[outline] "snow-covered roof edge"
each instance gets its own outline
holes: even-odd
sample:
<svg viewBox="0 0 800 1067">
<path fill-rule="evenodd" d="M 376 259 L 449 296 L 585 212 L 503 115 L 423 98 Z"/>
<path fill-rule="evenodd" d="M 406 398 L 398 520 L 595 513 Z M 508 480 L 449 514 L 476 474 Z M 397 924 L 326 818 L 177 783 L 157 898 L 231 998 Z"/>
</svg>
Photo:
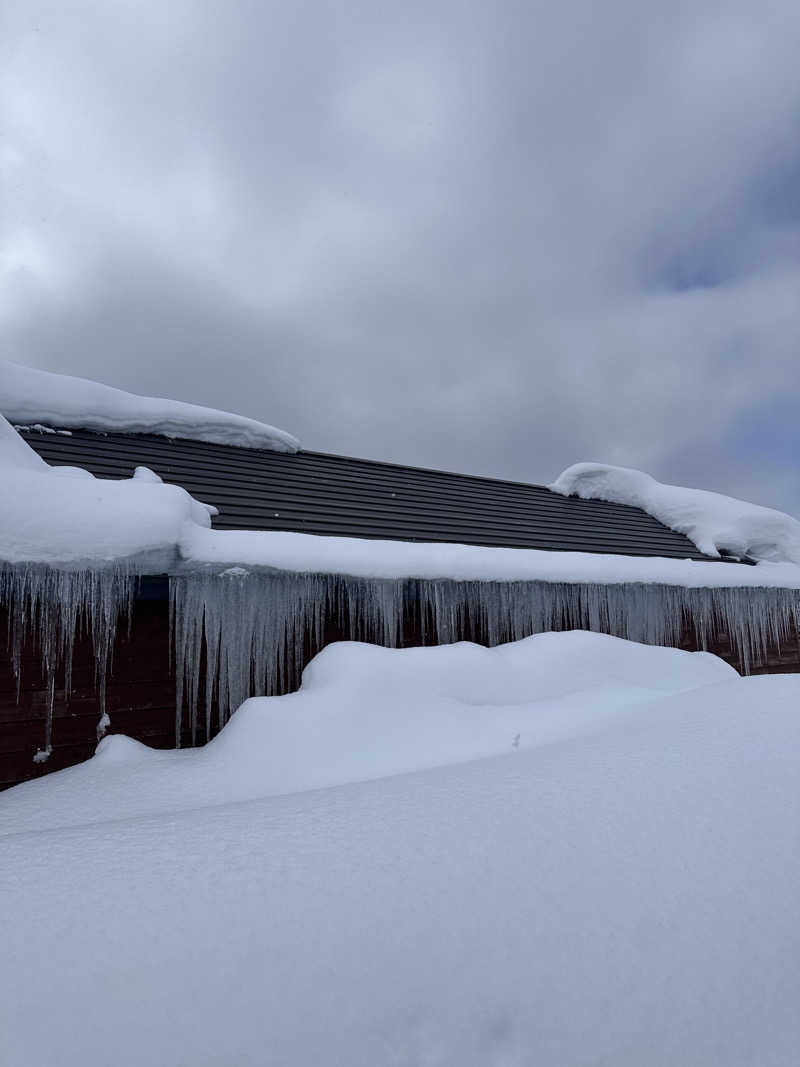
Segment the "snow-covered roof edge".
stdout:
<svg viewBox="0 0 800 1067">
<path fill-rule="evenodd" d="M 556 493 L 612 502 L 640 508 L 670 528 L 685 535 L 706 555 L 717 557 L 722 554 L 775 563 L 800 564 L 800 522 L 785 513 L 713 492 L 659 483 L 649 475 L 633 469 L 584 461 L 569 467 L 548 487 Z"/>
<path fill-rule="evenodd" d="M 0 413 L 12 424 L 36 424 L 69 429 L 84 429 L 105 432 L 149 433 L 241 447 L 295 453 L 301 443 L 288 432 L 250 418 L 201 406 L 160 398 L 138 396 L 91 380 L 58 374 L 3 361 L 0 365 Z"/>
<path fill-rule="evenodd" d="M 450 543 L 390 541 L 272 531 L 224 531 L 184 525 L 178 556 L 184 569 L 209 567 L 219 571 L 225 568 L 265 569 L 298 574 L 330 574 L 371 579 L 412 579 L 490 582 L 541 582 L 575 584 L 653 584 L 692 588 L 769 588 L 800 589 L 800 566 L 764 563 L 754 567 L 735 563 L 617 555 L 569 551 L 492 547 Z"/>
</svg>

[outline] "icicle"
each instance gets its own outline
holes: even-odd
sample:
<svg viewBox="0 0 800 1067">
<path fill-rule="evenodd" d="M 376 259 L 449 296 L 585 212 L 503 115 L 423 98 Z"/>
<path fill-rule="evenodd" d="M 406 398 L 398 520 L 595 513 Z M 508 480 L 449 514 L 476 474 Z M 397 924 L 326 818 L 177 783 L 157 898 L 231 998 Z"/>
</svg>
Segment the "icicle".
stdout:
<svg viewBox="0 0 800 1067">
<path fill-rule="evenodd" d="M 220 575 L 210 570 L 186 572 L 171 577 L 171 598 L 177 683 L 176 737 L 179 744 L 185 707 L 192 738 L 197 735 L 200 667 L 205 656 L 204 737 L 209 738 L 213 703 L 217 704 L 219 728 L 246 697 L 287 691 L 298 684 L 304 648 L 320 649 L 326 624 L 334 624 L 342 638 L 367 641 L 391 647 L 401 643 L 407 621 L 417 620 L 416 641 L 423 644 L 451 642 L 467 638 L 494 645 L 544 631 L 583 628 L 653 645 L 680 645 L 688 626 L 699 648 L 710 646 L 719 631 L 728 633 L 742 672 L 748 674 L 754 660 L 797 633 L 800 616 L 800 593 L 792 590 L 760 588 L 687 588 L 654 584 L 598 584 L 527 582 L 477 582 L 369 579 L 333 575 L 248 571 L 231 567 Z"/>
<path fill-rule="evenodd" d="M 407 627 L 416 642 L 428 644 L 470 639 L 493 645 L 545 631 L 584 628 L 654 645 L 679 645 L 688 631 L 699 648 L 713 647 L 717 633 L 726 633 L 743 674 L 774 647 L 796 640 L 800 621 L 800 592 L 765 588 L 686 588 L 654 584 L 608 584 L 370 579 L 333 575 L 252 571 L 235 566 L 219 574 L 210 569 L 179 572 L 170 578 L 170 622 L 174 645 L 171 653 L 176 675 L 176 745 L 181 745 L 185 710 L 191 743 L 206 740 L 248 696 L 283 692 L 296 686 L 306 654 L 323 646 L 327 626 L 335 626 L 340 637 L 391 646 L 402 644 Z M 47 712 L 44 743 L 34 758 L 41 763 L 51 755 L 57 674 L 63 671 L 65 699 L 69 699 L 74 642 L 86 633 L 91 637 L 100 712 L 98 739 L 108 727 L 107 689 L 118 620 L 125 614 L 130 619 L 137 576 L 121 565 L 71 571 L 38 565 L 0 565 L 0 604 L 8 609 L 7 642 L 19 693 L 23 649 L 30 639 L 38 646 L 47 682 Z"/>
<path fill-rule="evenodd" d="M 106 707 L 107 680 L 112 665 L 113 649 L 119 617 L 124 614 L 131 615 L 137 575 L 125 565 L 112 564 L 82 569 L 61 569 L 40 564 L 4 565 L 0 567 L 0 604 L 8 613 L 7 637 L 18 700 L 22 681 L 22 652 L 29 640 L 37 647 L 43 664 L 47 688 L 47 704 L 44 745 L 34 756 L 35 762 L 44 762 L 52 752 L 56 678 L 59 671 L 63 673 L 65 699 L 69 700 L 72 684 L 72 665 L 75 641 L 84 634 L 90 634 L 95 664 L 95 677 L 100 707 L 99 738 L 109 723 Z"/>
</svg>

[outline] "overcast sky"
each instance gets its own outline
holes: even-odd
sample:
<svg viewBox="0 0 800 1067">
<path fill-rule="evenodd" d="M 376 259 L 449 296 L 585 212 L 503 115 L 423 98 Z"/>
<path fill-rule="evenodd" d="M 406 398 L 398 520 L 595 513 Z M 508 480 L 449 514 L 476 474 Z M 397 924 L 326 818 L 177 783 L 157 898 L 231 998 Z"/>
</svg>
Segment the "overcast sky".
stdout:
<svg viewBox="0 0 800 1067">
<path fill-rule="evenodd" d="M 527 0 L 519 3 L 357 2 L 123 0 L 89 3 L 4 0 L 0 40 L 2 211 L 0 254 L 3 355 L 20 363 L 91 377 L 123 388 L 236 410 L 290 430 L 311 448 L 532 481 L 550 481 L 571 462 L 589 459 L 642 467 L 663 480 L 710 487 L 800 513 L 800 9 L 799 0 Z"/>
</svg>

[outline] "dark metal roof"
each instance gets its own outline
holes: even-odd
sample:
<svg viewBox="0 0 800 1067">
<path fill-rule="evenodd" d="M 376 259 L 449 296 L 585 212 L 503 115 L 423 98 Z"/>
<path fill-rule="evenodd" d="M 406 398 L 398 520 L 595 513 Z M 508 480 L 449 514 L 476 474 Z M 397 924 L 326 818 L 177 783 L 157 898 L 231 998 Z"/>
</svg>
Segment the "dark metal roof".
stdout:
<svg viewBox="0 0 800 1067">
<path fill-rule="evenodd" d="M 137 465 L 149 467 L 169 483 L 181 485 L 198 499 L 216 506 L 221 514 L 213 521 L 216 528 L 296 531 L 316 534 L 621 554 L 706 559 L 683 535 L 672 531 L 639 509 L 606 502 L 565 498 L 539 486 L 305 451 L 289 454 L 145 435 L 73 431 L 70 436 L 26 430 L 21 434 L 49 464 L 82 466 L 99 477 L 129 477 Z"/>
</svg>

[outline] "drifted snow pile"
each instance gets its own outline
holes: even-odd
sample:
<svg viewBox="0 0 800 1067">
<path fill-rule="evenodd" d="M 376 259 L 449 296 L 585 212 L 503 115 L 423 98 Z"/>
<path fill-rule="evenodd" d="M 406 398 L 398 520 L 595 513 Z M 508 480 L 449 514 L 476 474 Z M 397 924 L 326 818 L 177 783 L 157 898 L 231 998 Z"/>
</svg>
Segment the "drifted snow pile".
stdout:
<svg viewBox="0 0 800 1067">
<path fill-rule="evenodd" d="M 105 432 L 148 433 L 244 447 L 286 452 L 298 451 L 299 443 L 296 438 L 282 430 L 243 416 L 177 401 L 136 395 L 90 380 L 57 374 L 0 361 L 0 414 L 13 424 L 43 424 L 48 427 L 81 428 Z"/>
<path fill-rule="evenodd" d="M 740 558 L 785 563 L 800 564 L 800 522 L 784 513 L 713 492 L 664 484 L 637 470 L 594 463 L 578 463 L 566 469 L 549 488 L 561 494 L 614 502 L 643 509 L 670 528 L 684 534 L 703 552 L 711 556 L 726 554 Z"/>
<path fill-rule="evenodd" d="M 122 738 L 107 738 L 95 760 L 12 790 L 0 798 L 0 1060 L 16 1067 L 97 1067 L 151 1064 L 240 1067 L 245 1064 L 476 1067 L 642 1066 L 783 1067 L 800 1062 L 800 847 L 800 677 L 739 678 L 710 656 L 647 648 L 588 634 L 561 634 L 489 651 L 471 646 L 393 652 L 335 645 L 314 663 L 299 694 L 251 702 L 205 750 L 155 753 Z"/>
</svg>

